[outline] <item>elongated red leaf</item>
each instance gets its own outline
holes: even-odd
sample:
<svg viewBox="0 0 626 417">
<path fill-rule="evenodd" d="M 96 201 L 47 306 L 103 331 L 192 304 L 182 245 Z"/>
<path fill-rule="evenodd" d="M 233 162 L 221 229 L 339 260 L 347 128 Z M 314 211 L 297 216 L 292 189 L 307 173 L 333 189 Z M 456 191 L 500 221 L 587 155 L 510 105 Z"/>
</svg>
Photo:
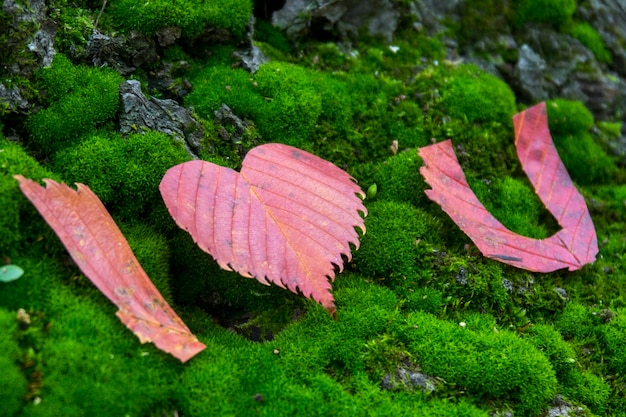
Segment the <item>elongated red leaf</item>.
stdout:
<svg viewBox="0 0 626 417">
<path fill-rule="evenodd" d="M 298 290 L 322 304 L 332 314 L 336 311 L 328 277 L 334 279 L 334 264 L 343 269 L 342 255 L 351 257 L 349 243 L 359 246 L 357 226 L 365 233 L 365 225 L 358 211 L 367 212 L 357 194 L 364 195 L 348 174 L 329 162 L 301 150 L 283 144 L 267 144 L 250 149 L 243 162 L 241 172 L 203 161 L 190 161 L 171 168 L 160 183 L 160 191 L 170 213 L 180 227 L 189 232 L 200 248 L 212 255 L 222 268 L 236 271 L 246 277 L 254 277 L 263 284 L 273 283 L 294 292 Z"/>
<path fill-rule="evenodd" d="M 485 256 L 518 267 L 537 272 L 549 272 L 564 268 L 575 270 L 594 261 L 598 250 L 596 233 L 583 197 L 577 190 L 558 155 L 549 133 L 545 103 L 541 103 L 514 116 L 515 143 L 519 159 L 538 196 L 563 229 L 549 238 L 539 240 L 521 236 L 508 230 L 486 210 L 471 190 L 455 155 L 450 140 L 422 148 L 418 151 L 425 163 L 420 172 L 432 189 L 425 191 L 429 198 L 437 203 L 473 241 Z"/>
<path fill-rule="evenodd" d="M 107 298 L 117 305 L 119 309 L 116 314 L 123 323 L 139 338 L 141 343 L 152 342 L 160 349 L 185 362 L 204 349 L 205 345 L 197 340 L 160 294 L 138 262 L 121 232 L 97 196 L 85 185 L 77 183 L 77 190 L 45 178 L 46 188 L 20 175 L 16 175 L 21 190 L 32 203 L 59 237 L 73 259 L 82 271 Z"/>
</svg>

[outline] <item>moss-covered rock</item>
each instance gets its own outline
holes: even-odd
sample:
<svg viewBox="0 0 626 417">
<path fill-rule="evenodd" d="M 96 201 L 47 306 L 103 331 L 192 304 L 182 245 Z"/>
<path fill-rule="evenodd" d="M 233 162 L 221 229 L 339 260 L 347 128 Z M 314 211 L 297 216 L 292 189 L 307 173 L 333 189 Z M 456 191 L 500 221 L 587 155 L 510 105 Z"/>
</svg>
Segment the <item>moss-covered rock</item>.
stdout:
<svg viewBox="0 0 626 417">
<path fill-rule="evenodd" d="M 148 35 L 153 35 L 160 29 L 174 26 L 181 28 L 183 35 L 190 38 L 198 37 L 207 27 L 217 30 L 227 31 L 237 39 L 241 39 L 244 34 L 252 12 L 252 2 L 248 0 L 222 0 L 200 3 L 185 0 L 174 3 L 166 1 L 152 1 L 148 3 L 134 0 L 121 0 L 112 4 L 108 12 L 114 22 L 127 30 L 138 30 Z"/>
<path fill-rule="evenodd" d="M 368 232 L 361 238 L 361 246 L 354 256 L 353 263 L 360 272 L 377 280 L 390 281 L 395 281 L 413 277 L 417 274 L 416 261 L 417 257 L 425 255 L 429 251 L 428 243 L 438 243 L 436 237 L 440 227 L 438 220 L 431 215 L 419 209 L 404 203 L 389 201 L 378 201 L 368 205 L 369 213 L 365 223 Z"/>
<path fill-rule="evenodd" d="M 521 26 L 530 22 L 545 23 L 557 26 L 564 24 L 570 21 L 576 9 L 576 0 L 518 0 L 514 1 L 515 19 L 516 24 Z"/>
<path fill-rule="evenodd" d="M 611 52 L 606 47 L 601 36 L 592 26 L 585 22 L 578 22 L 571 25 L 571 28 L 568 29 L 568 33 L 573 37 L 578 40 L 591 51 L 599 62 L 607 63 L 611 63 L 612 59 Z"/>
<path fill-rule="evenodd" d="M 557 384 L 555 373 L 546 357 L 530 344 L 520 339 L 515 335 L 506 331 L 498 332 L 494 331 L 476 332 L 454 323 L 442 322 L 429 315 L 415 312 L 407 318 L 407 323 L 414 329 L 404 336 L 409 341 L 408 347 L 414 353 L 421 368 L 428 374 L 443 378 L 446 382 L 472 394 L 482 401 L 498 399 L 512 400 L 517 411 L 525 415 L 538 415 L 540 410 L 547 406 L 556 392 Z"/>
<path fill-rule="evenodd" d="M 516 110 L 515 97 L 509 86 L 497 77 L 480 71 L 476 67 L 466 66 L 457 70 L 455 75 L 445 87 L 442 93 L 442 103 L 452 117 L 464 119 L 470 122 L 479 122 L 496 121 L 508 124 Z"/>
<path fill-rule="evenodd" d="M 74 66 L 68 59 L 61 55 L 57 55 L 51 67 L 39 70 L 39 88 L 46 92 L 46 108 L 31 116 L 27 123 L 31 143 L 34 148 L 48 156 L 60 150 L 77 143 L 82 135 L 94 132 L 96 128 L 111 120 L 115 115 L 119 106 L 119 99 L 118 88 L 122 80 L 121 76 L 115 72 L 106 68 L 98 69 L 79 66 Z"/>
<path fill-rule="evenodd" d="M 87 137 L 79 144 L 59 152 L 54 159 L 54 166 L 69 183 L 79 182 L 87 185 L 96 193 L 103 203 L 126 220 L 135 220 L 155 205 L 162 204 L 158 190 L 158 186 L 165 172 L 170 168 L 189 159 L 181 143 L 164 134 L 156 132 L 147 132 L 143 134 L 134 134 L 124 138 L 117 134 L 101 135 L 97 134 Z"/>
</svg>

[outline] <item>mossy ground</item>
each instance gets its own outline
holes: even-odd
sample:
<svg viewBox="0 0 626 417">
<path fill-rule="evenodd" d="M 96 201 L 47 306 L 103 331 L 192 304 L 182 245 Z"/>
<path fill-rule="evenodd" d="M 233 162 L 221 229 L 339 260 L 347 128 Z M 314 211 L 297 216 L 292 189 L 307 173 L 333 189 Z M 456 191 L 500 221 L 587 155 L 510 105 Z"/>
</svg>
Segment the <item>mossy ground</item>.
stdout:
<svg viewBox="0 0 626 417">
<path fill-rule="evenodd" d="M 51 68 L 40 71 L 33 85 L 43 92 L 42 110 L 23 121 L 21 142 L 0 138 L 0 257 L 25 269 L 23 278 L 0 286 L 0 408 L 6 416 L 243 415 L 484 417 L 491 415 L 541 416 L 557 393 L 583 410 L 581 415 L 614 416 L 626 414 L 626 197 L 625 168 L 604 151 L 604 139 L 616 130 L 609 124 L 597 124 L 581 103 L 557 100 L 547 103 L 553 137 L 568 170 L 586 198 L 599 235 L 599 260 L 577 272 L 529 273 L 483 258 L 440 208 L 425 197 L 417 148 L 450 137 L 472 188 L 492 213 L 513 231 L 539 239 L 559 229 L 523 175 L 514 153 L 511 115 L 522 109 L 505 83 L 473 66 L 444 62 L 443 42 L 418 35 L 397 40 L 398 51 L 371 40 L 359 46 L 359 54 L 348 54 L 328 42 L 299 44 L 300 53 L 266 22 L 259 22 L 260 45 L 273 60 L 253 75 L 233 66 L 233 44 L 213 46 L 207 59 L 193 61 L 187 76 L 194 89 L 185 100 L 207 128 L 204 158 L 237 168 L 248 149 L 264 142 L 280 142 L 302 147 L 348 170 L 365 189 L 375 184 L 378 192 L 364 201 L 369 211 L 360 248 L 333 284 L 339 314 L 336 322 L 319 305 L 276 287 L 267 287 L 222 270 L 173 223 L 158 195 L 158 184 L 166 169 L 188 159 L 180 144 L 165 135 L 151 132 L 123 137 L 114 132 L 119 76 L 110 70 L 76 66 L 60 54 Z M 18 190 L 15 173 L 37 180 L 47 177 L 90 185 L 110 210 L 148 274 L 207 349 L 184 366 L 149 344 L 144 345 L 116 319 L 115 309 L 76 268 L 54 234 Z M 245 19 L 228 20 L 210 7 L 187 15 L 191 2 L 155 3 L 142 14 L 128 14 L 138 1 L 116 1 L 104 23 L 154 33 L 166 8 L 190 39 L 207 23 L 240 37 Z M 212 116 L 223 102 L 249 123 L 242 140 L 233 143 Z M 570 1 L 561 2 L 565 8 L 538 18 L 529 5 L 545 2 L 516 1 L 517 22 L 536 21 L 562 25 L 571 18 Z M 392 389 L 383 389 L 383 379 L 394 378 L 399 368 L 427 373 L 436 382 L 430 394 L 398 379 Z M 249 14 L 249 1 L 223 1 L 244 12 Z"/>
</svg>

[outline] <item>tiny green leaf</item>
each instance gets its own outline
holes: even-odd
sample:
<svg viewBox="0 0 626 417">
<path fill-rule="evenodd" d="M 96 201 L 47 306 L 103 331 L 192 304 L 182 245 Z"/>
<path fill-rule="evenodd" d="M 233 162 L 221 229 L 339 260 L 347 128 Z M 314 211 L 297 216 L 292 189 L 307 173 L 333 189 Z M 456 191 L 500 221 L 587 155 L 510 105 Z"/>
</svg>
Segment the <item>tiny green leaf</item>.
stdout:
<svg viewBox="0 0 626 417">
<path fill-rule="evenodd" d="M 24 272 L 21 268 L 15 265 L 7 265 L 0 267 L 0 282 L 8 282 L 16 280 L 22 276 Z"/>
</svg>

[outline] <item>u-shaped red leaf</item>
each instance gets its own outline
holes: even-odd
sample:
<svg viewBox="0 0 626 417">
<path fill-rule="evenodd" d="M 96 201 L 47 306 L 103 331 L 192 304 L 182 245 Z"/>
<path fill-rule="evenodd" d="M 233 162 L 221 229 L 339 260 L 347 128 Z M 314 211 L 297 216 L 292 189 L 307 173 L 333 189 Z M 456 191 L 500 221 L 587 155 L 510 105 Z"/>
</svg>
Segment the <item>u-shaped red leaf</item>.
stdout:
<svg viewBox="0 0 626 417">
<path fill-rule="evenodd" d="M 432 189 L 425 191 L 429 198 L 437 203 L 471 239 L 485 256 L 521 268 L 538 272 L 547 272 L 567 268 L 571 271 L 593 262 L 598 251 L 596 232 L 584 199 L 573 183 L 555 148 L 549 132 L 545 103 L 541 103 L 514 116 L 515 144 L 519 159 L 538 196 L 563 229 L 547 239 L 533 239 L 516 234 L 507 229 L 485 209 L 469 187 L 449 140 L 421 148 L 418 152 L 426 164 L 419 170 Z"/>
</svg>

